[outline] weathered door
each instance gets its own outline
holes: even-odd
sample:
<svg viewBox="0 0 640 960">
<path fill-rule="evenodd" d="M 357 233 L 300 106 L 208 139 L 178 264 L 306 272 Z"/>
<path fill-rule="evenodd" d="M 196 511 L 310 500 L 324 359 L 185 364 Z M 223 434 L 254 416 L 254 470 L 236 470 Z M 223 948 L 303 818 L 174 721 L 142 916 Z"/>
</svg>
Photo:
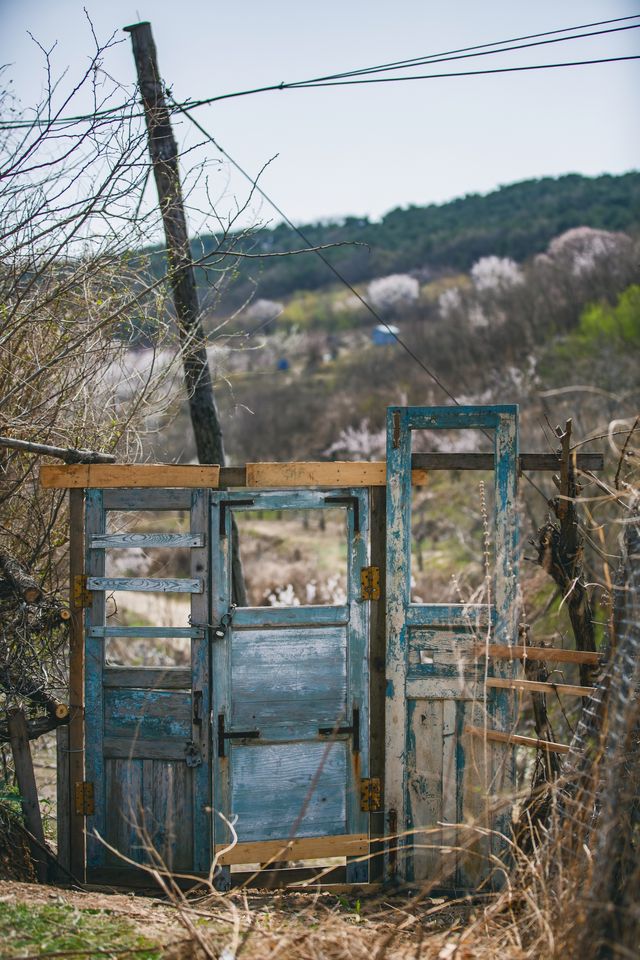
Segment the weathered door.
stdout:
<svg viewBox="0 0 640 960">
<path fill-rule="evenodd" d="M 400 839 L 390 842 L 386 865 L 390 875 L 400 879 L 427 880 L 437 885 L 473 888 L 497 866 L 489 854 L 500 855 L 505 845 L 500 835 L 509 829 L 509 794 L 513 784 L 513 752 L 510 747 L 470 736 L 464 729 L 468 725 L 508 730 L 512 721 L 512 694 L 485 687 L 486 661 L 479 649 L 487 642 L 514 643 L 517 635 L 517 525 L 516 492 L 518 455 L 517 406 L 427 407 L 389 408 L 387 424 L 387 680 L 385 810 L 388 827 Z M 482 604 L 411 602 L 411 474 L 412 434 L 419 430 L 483 430 L 493 439 L 495 511 L 487 520 L 487 535 L 493 542 L 495 561 Z"/>
<path fill-rule="evenodd" d="M 367 564 L 368 500 L 365 490 L 330 490 L 274 492 L 248 491 L 212 494 L 211 536 L 213 545 L 212 592 L 213 623 L 212 710 L 214 729 L 214 844 L 222 865 L 362 855 L 368 852 L 368 816 L 360 811 L 359 781 L 368 771 L 368 604 L 361 600 L 361 569 Z M 230 563 L 233 512 L 251 511 L 325 510 L 338 507 L 344 511 L 347 584 L 345 603 L 324 606 L 254 607 L 232 609 Z M 354 862 L 347 868 L 350 879 L 360 879 L 363 873 Z M 232 841 L 231 823 L 238 840 L 233 850 L 223 853 Z M 216 640 L 216 627 L 225 617 L 227 624 Z"/>
<path fill-rule="evenodd" d="M 86 492 L 86 568 L 90 603 L 86 618 L 86 776 L 94 797 L 86 797 L 87 871 L 103 877 L 130 869 L 129 861 L 165 866 L 174 871 L 208 872 L 211 854 L 211 784 L 209 730 L 209 654 L 207 632 L 209 613 L 208 490 L 93 489 Z M 133 568 L 158 558 L 174 576 L 113 576 L 127 551 Z M 121 616 L 109 616 L 125 593 L 139 600 L 133 627 Z M 164 606 L 169 612 L 158 627 L 160 607 Z M 175 576 L 175 560 L 180 551 L 180 576 Z"/>
</svg>

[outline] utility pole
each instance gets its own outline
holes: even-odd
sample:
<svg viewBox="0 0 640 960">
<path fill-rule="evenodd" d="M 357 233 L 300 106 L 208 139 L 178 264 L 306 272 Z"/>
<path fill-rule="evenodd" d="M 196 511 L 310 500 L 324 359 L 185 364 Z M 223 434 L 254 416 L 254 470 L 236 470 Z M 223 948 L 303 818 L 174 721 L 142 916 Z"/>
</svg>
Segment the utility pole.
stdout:
<svg viewBox="0 0 640 960">
<path fill-rule="evenodd" d="M 169 275 L 175 307 L 190 414 L 199 463 L 225 465 L 223 438 L 209 368 L 195 276 L 188 235 L 179 173 L 177 145 L 173 134 L 157 61 L 157 54 L 150 23 L 142 22 L 124 28 L 131 36 L 134 57 L 147 126 L 149 146 L 165 233 Z M 239 605 L 247 605 L 239 553 L 237 531 L 234 520 L 233 553 L 233 582 L 234 600 Z"/>
</svg>

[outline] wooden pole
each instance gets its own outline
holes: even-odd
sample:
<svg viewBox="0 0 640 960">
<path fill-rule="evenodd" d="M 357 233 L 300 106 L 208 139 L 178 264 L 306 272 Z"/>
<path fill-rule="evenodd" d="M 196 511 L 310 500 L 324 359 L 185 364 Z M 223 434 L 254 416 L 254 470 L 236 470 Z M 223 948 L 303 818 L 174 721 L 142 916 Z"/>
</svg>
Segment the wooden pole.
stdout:
<svg viewBox="0 0 640 960">
<path fill-rule="evenodd" d="M 40 882 L 47 882 L 47 862 L 42 851 L 46 846 L 33 765 L 29 744 L 27 724 L 24 712 L 20 709 L 13 709 L 8 712 L 8 727 L 18 788 L 21 796 L 22 806 L 26 828 L 38 844 L 31 843 L 32 857 L 36 866 L 37 877 Z"/>
<path fill-rule="evenodd" d="M 78 596 L 74 588 L 76 578 L 82 575 L 84 568 L 84 490 L 72 489 L 69 493 L 69 520 L 70 590 L 69 605 L 71 613 L 69 667 L 69 704 L 70 708 L 67 763 L 68 773 L 67 777 L 68 789 L 66 812 L 68 820 L 69 852 L 69 864 L 63 863 L 83 883 L 85 875 L 85 848 L 84 817 L 76 813 L 73 801 L 75 782 L 84 782 L 84 609 L 78 602 Z M 60 811 L 59 816 L 64 815 L 64 811 Z"/>
<path fill-rule="evenodd" d="M 179 173 L 177 145 L 173 134 L 157 60 L 157 54 L 150 23 L 142 22 L 124 28 L 131 36 L 134 57 L 147 126 L 149 146 L 165 233 L 169 272 L 179 332 L 185 381 L 198 458 L 201 464 L 225 464 L 223 437 L 212 385 L 185 214 Z M 239 605 L 247 605 L 239 553 L 237 532 L 234 525 L 233 550 L 233 568 L 234 600 Z"/>
</svg>

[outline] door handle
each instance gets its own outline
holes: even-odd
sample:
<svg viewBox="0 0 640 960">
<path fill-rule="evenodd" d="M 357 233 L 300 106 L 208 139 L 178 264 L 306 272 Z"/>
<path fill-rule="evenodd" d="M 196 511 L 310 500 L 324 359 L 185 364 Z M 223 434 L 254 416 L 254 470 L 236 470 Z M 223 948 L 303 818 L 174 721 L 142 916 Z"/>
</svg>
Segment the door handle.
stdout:
<svg viewBox="0 0 640 960">
<path fill-rule="evenodd" d="M 218 757 L 225 758 L 225 740 L 239 740 L 256 739 L 260 738 L 260 730 L 235 731 L 229 732 L 225 731 L 225 719 L 224 714 L 218 714 L 218 739 L 217 748 Z"/>
<path fill-rule="evenodd" d="M 352 734 L 352 748 L 355 753 L 360 752 L 360 733 L 359 708 L 352 708 L 353 720 L 351 726 L 337 727 L 319 727 L 318 730 L 319 735 L 326 736 L 332 736 L 336 737 L 340 735 Z"/>
</svg>

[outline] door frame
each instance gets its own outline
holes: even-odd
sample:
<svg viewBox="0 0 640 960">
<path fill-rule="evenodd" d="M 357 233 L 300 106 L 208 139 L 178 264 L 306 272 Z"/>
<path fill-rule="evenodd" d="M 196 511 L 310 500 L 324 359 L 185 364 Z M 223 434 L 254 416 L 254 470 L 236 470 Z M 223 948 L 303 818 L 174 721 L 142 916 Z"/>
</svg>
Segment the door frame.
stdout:
<svg viewBox="0 0 640 960">
<path fill-rule="evenodd" d="M 369 835 L 369 815 L 360 808 L 360 779 L 369 775 L 369 602 L 361 598 L 361 569 L 369 564 L 369 498 L 367 488 L 331 488 L 322 489 L 251 490 L 211 492 L 211 624 L 215 627 L 229 611 L 231 596 L 230 544 L 232 533 L 232 511 L 277 510 L 323 510 L 345 506 L 348 527 L 347 546 L 347 602 L 339 615 L 347 619 L 347 704 L 349 715 L 344 722 L 353 723 L 351 712 L 355 701 L 359 708 L 360 750 L 350 754 L 352 758 L 346 790 L 348 836 Z M 211 671 L 212 759 L 213 801 L 214 811 L 230 810 L 230 792 L 228 750 L 220 751 L 216 721 L 219 714 L 229 715 L 231 687 L 231 645 L 226 638 L 220 642 L 212 641 Z M 278 621 L 284 626 L 316 620 L 318 627 L 335 620 L 340 608 L 332 606 L 312 606 L 290 608 L 246 607 L 235 610 L 234 620 L 240 627 L 277 629 Z M 368 863 L 358 861 L 368 849 L 368 839 L 354 847 L 356 855 L 347 861 L 348 882 L 361 882 L 368 877 Z M 218 817 L 213 829 L 215 853 L 228 844 L 229 832 Z M 313 847 L 301 837 L 299 857 Z"/>
</svg>

